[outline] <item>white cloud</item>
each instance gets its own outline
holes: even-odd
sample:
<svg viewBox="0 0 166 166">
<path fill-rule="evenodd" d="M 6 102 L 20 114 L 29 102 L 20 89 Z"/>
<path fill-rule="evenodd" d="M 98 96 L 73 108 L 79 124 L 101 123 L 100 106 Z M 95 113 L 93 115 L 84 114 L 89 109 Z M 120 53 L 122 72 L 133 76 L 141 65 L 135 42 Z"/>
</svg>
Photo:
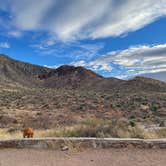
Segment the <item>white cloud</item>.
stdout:
<svg viewBox="0 0 166 166">
<path fill-rule="evenodd" d="M 99 71 L 105 71 L 109 72 L 116 69 L 116 68 L 120 68 L 117 70 L 121 71 L 115 76 L 118 77 L 125 78 L 137 75 L 143 75 L 141 74 L 151 73 L 166 72 L 166 44 L 160 44 L 162 45 L 144 46 L 139 46 L 131 47 L 125 50 L 117 51 L 113 51 L 105 55 L 100 57 L 93 61 L 85 62 L 87 61 L 80 61 L 74 62 L 71 64 L 78 66 L 90 67 L 92 69 Z"/>
<path fill-rule="evenodd" d="M 0 48 L 5 48 L 6 49 L 10 48 L 10 44 L 6 42 L 1 42 L 0 44 Z"/>
<path fill-rule="evenodd" d="M 118 36 L 123 34 L 126 33 L 137 30 L 154 21 L 158 18 L 164 15 L 166 15 L 166 0 L 162 0 L 158 1 L 154 0 L 144 0 L 146 1 L 139 0 L 135 1 L 131 0 L 127 0 L 123 1 L 116 1 L 118 2 L 113 1 L 111 6 L 110 7 L 110 12 L 107 11 L 106 15 L 103 17 L 103 21 L 101 25 L 100 21 L 94 31 L 89 35 L 94 38 L 113 36 Z M 112 4 L 116 4 L 117 5 L 114 5 Z M 107 19 L 104 18 L 106 17 Z"/>
<path fill-rule="evenodd" d="M 78 66 L 86 67 L 96 71 L 104 71 L 111 72 L 112 70 L 112 66 L 107 63 L 100 61 L 96 60 L 96 61 L 87 62 L 83 60 L 80 61 L 72 62 L 71 65 Z"/>
<path fill-rule="evenodd" d="M 44 65 L 44 67 L 51 68 L 51 69 L 55 69 L 63 65 L 64 64 L 57 64 L 59 65 L 47 66 L 49 65 Z"/>
<path fill-rule="evenodd" d="M 14 0 L 7 4 L 9 12 L 11 12 L 13 24 L 22 30 L 42 30 L 50 32 L 62 40 L 68 40 L 84 38 L 98 38 L 122 35 L 129 32 L 137 30 L 154 21 L 160 17 L 166 15 L 166 0 L 146 0 L 144 1 L 140 0 L 134 1 L 136 0 L 84 0 L 80 1 L 76 0 L 34 0 Z"/>
<path fill-rule="evenodd" d="M 68 42 L 64 43 L 62 42 L 56 41 L 56 39 L 48 37 L 48 39 L 43 39 L 40 41 L 35 42 L 35 43 L 30 45 L 30 47 L 34 48 L 34 51 L 39 53 L 42 55 L 50 55 L 59 58 L 67 58 L 72 60 L 73 61 L 79 61 L 80 59 L 83 60 L 83 59 L 90 60 L 100 55 L 100 51 L 104 48 L 104 43 L 83 43 L 77 41 L 73 42 Z"/>
<path fill-rule="evenodd" d="M 35 30 L 38 28 L 42 28 L 42 21 L 46 15 L 46 14 L 51 6 L 51 5 L 55 4 L 56 1 L 52 0 L 20 0 L 13 0 L 10 4 L 11 11 L 13 15 L 13 20 L 15 25 L 16 23 L 16 26 L 23 30 Z M 47 17 L 44 19 L 48 19 Z"/>
<path fill-rule="evenodd" d="M 96 20 L 100 19 L 101 17 L 105 12 L 106 11 L 108 11 L 109 7 L 110 0 L 103 0 L 105 1 L 97 0 L 93 0 L 89 1 L 89 0 L 80 1 L 76 0 L 70 0 L 67 4 L 67 6 L 65 2 L 67 2 L 63 0 L 61 3 L 58 3 L 63 6 L 62 7 L 63 9 L 61 10 L 66 12 L 60 12 L 56 13 L 55 21 L 53 23 L 52 21 L 53 29 L 53 30 L 60 38 L 65 39 L 73 38 L 73 36 L 81 37 L 88 34 L 89 29 L 88 26 Z M 80 32 L 84 26 L 85 27 L 87 28 L 81 35 L 80 33 Z M 58 5 L 57 8 L 59 8 Z"/>
<path fill-rule="evenodd" d="M 104 61 L 107 62 L 111 62 L 119 65 L 129 69 L 135 69 L 136 72 L 137 70 L 137 74 L 158 72 L 161 71 L 166 71 L 166 44 L 160 44 L 162 45 L 150 46 L 141 46 L 131 47 L 128 49 L 122 51 L 112 52 L 109 53 L 105 56 L 101 58 L 103 62 Z"/>
<path fill-rule="evenodd" d="M 18 38 L 22 36 L 22 33 L 21 32 L 16 30 L 17 31 L 10 31 L 8 32 L 8 36 L 11 37 Z"/>
<path fill-rule="evenodd" d="M 101 64 L 103 63 L 98 63 L 94 61 L 95 62 L 88 62 L 90 63 L 83 61 L 85 60 L 80 60 L 82 61 L 78 61 L 70 63 L 69 65 L 76 66 L 80 66 L 88 68 L 95 71 L 107 71 L 111 72 L 112 71 L 112 67 L 109 65 L 105 63 Z M 52 68 L 56 68 L 64 64 L 57 64 L 59 65 L 47 66 L 49 65 L 44 65 L 45 67 Z"/>
</svg>

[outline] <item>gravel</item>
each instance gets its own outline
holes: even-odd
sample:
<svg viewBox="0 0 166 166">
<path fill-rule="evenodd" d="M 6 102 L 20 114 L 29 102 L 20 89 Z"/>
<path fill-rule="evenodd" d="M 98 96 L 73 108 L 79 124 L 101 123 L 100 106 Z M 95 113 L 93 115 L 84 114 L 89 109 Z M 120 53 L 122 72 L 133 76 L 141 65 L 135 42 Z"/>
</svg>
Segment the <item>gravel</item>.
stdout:
<svg viewBox="0 0 166 166">
<path fill-rule="evenodd" d="M 82 152 L 67 151 L 49 150 L 24 149 L 0 149 L 0 166 L 165 166 L 166 160 L 166 149 L 143 149 L 129 148 L 125 149 L 119 148 L 121 149 L 100 149 L 96 150 L 90 149 L 83 150 Z"/>
</svg>

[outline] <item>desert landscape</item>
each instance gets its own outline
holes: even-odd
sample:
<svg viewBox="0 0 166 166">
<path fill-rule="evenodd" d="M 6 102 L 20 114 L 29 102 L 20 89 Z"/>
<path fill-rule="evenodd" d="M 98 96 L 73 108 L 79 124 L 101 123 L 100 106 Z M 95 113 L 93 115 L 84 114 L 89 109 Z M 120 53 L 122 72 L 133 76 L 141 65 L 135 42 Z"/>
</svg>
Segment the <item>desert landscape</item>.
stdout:
<svg viewBox="0 0 166 166">
<path fill-rule="evenodd" d="M 0 166 L 166 166 L 166 30 L 166 0 L 93 0 L 0 0 Z"/>
<path fill-rule="evenodd" d="M 114 78 L 105 78 L 93 72 L 82 67 L 66 66 L 62 66 L 56 69 L 52 69 L 14 60 L 5 55 L 0 55 L 0 140 L 10 140 L 10 142 L 0 141 L 0 165 L 5 166 L 14 165 L 35 165 L 60 165 L 102 165 L 106 166 L 111 165 L 122 165 L 126 166 L 135 165 L 146 166 L 150 165 L 161 166 L 165 164 L 165 144 L 158 147 L 154 144 L 153 146 L 146 145 L 143 148 L 143 143 L 134 146 L 131 144 L 124 146 L 127 142 L 125 139 L 123 143 L 115 142 L 115 146 L 108 148 L 107 144 L 99 148 L 82 147 L 81 142 L 73 143 L 70 142 L 58 143 L 59 148 L 52 143 L 46 143 L 46 149 L 42 149 L 45 145 L 35 143 L 30 146 L 31 139 L 26 144 L 19 142 L 23 135 L 22 129 L 26 127 L 31 127 L 34 131 L 34 138 L 43 138 L 44 143 L 45 138 L 66 137 L 70 137 L 112 138 L 130 138 L 153 139 L 161 139 L 166 137 L 166 104 L 165 100 L 166 96 L 166 83 L 143 77 L 139 77 L 126 81 Z"/>
<path fill-rule="evenodd" d="M 105 78 L 93 72 L 82 67 L 66 66 L 62 66 L 56 69 L 52 69 L 14 60 L 4 55 L 0 55 L 0 71 L 1 75 L 0 82 L 0 138 L 18 138 L 22 137 L 21 129 L 25 127 L 32 127 L 35 131 L 35 137 L 62 137 L 66 136 L 71 137 L 117 137 L 121 138 L 125 137 L 138 138 L 165 138 L 166 134 L 166 101 L 166 83 L 151 79 L 142 77 L 137 77 L 127 81 L 114 78 Z"/>
</svg>

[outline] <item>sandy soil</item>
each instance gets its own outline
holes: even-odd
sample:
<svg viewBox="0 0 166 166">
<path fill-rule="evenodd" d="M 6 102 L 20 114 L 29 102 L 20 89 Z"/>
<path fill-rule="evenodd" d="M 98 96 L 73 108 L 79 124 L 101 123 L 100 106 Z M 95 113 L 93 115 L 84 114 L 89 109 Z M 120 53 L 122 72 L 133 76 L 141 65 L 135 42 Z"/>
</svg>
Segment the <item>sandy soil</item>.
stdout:
<svg viewBox="0 0 166 166">
<path fill-rule="evenodd" d="M 88 150 L 81 152 L 67 152 L 48 150 L 44 150 L 22 149 L 18 149 L 20 150 L 14 149 L 1 149 L 0 152 L 0 166 L 165 166 L 166 164 L 166 150 L 161 150 L 149 149 L 145 150 L 137 149 L 110 149 L 92 150 L 88 149 Z"/>
</svg>

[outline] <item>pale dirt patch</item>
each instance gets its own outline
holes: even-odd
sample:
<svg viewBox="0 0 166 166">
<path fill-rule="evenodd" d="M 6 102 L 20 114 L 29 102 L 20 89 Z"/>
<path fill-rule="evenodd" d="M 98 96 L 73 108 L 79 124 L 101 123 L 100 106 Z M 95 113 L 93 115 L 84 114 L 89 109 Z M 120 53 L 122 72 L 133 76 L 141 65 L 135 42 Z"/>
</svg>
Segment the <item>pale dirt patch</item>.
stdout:
<svg viewBox="0 0 166 166">
<path fill-rule="evenodd" d="M 132 149 L 104 149 L 96 150 L 88 149 L 82 152 L 77 152 L 75 153 L 71 152 L 67 152 L 48 150 L 43 150 L 23 149 L 1 149 L 0 152 L 0 166 L 56 166 L 108 166 L 165 166 L 166 160 L 166 150 L 164 149 L 134 149 L 130 148 Z"/>
</svg>

